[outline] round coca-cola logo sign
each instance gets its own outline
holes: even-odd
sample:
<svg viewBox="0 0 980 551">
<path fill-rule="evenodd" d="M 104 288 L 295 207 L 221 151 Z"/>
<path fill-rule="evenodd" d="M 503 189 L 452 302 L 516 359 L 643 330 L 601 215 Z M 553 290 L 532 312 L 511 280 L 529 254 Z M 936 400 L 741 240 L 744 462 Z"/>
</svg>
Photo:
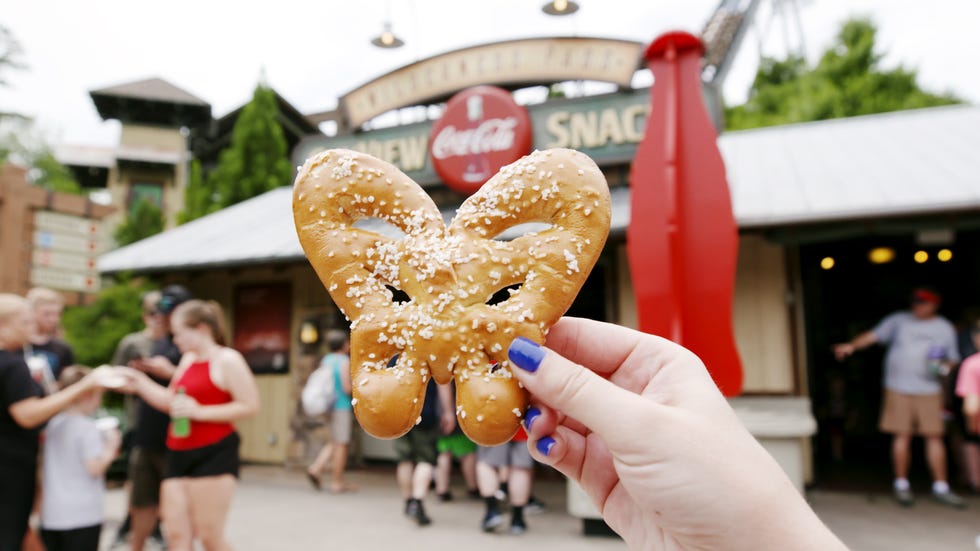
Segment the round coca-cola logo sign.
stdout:
<svg viewBox="0 0 980 551">
<path fill-rule="evenodd" d="M 452 97 L 447 104 L 445 113 L 433 127 L 429 149 L 435 171 L 448 186 L 461 193 L 472 194 L 502 167 L 518 159 L 529 152 L 533 139 L 530 118 L 526 110 L 514 102 L 510 93 L 503 89 L 491 86 L 477 86 L 465 90 Z"/>
</svg>

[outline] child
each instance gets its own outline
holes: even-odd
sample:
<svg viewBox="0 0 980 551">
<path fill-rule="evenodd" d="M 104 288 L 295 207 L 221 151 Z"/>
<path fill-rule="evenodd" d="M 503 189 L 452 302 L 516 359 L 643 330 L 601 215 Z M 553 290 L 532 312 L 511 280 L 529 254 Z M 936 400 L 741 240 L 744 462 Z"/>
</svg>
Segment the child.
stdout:
<svg viewBox="0 0 980 551">
<path fill-rule="evenodd" d="M 966 429 L 964 451 L 967 475 L 972 490 L 977 491 L 980 487 L 980 439 L 978 423 L 980 419 L 980 353 L 976 353 L 963 360 L 958 374 L 956 386 L 956 394 L 963 398 L 963 412 L 966 423 Z M 970 329 L 970 335 L 974 344 L 980 349 L 980 325 L 974 324 Z"/>
<path fill-rule="evenodd" d="M 78 397 L 68 409 L 52 418 L 46 428 L 43 463 L 41 522 L 41 536 L 47 551 L 97 551 L 103 518 L 104 474 L 118 452 L 121 440 L 118 428 L 100 432 L 92 416 L 101 404 L 102 390 L 94 390 Z M 78 382 L 90 372 L 90 367 L 72 366 L 63 370 L 58 380 L 62 389 Z"/>
</svg>

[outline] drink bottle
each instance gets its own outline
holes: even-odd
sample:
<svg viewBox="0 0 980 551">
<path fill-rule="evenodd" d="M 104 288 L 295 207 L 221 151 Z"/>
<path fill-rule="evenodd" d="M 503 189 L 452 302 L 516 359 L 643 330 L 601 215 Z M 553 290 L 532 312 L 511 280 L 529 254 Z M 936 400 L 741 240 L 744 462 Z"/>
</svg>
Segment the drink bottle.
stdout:
<svg viewBox="0 0 980 551">
<path fill-rule="evenodd" d="M 190 420 L 186 417 L 171 417 L 171 432 L 173 436 L 180 438 L 184 438 L 190 435 Z M 182 387 L 178 387 L 177 392 L 177 397 L 183 397 L 185 394 L 185 389 Z"/>
</svg>

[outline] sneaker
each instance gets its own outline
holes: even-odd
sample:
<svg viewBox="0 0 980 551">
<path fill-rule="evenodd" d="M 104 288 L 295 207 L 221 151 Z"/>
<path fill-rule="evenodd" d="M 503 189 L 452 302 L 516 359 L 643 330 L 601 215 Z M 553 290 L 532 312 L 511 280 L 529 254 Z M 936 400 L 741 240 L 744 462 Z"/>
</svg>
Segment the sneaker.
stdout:
<svg viewBox="0 0 980 551">
<path fill-rule="evenodd" d="M 508 500 L 508 495 L 503 489 L 499 489 L 495 491 L 494 496 L 496 499 L 502 503 L 506 503 Z"/>
<path fill-rule="evenodd" d="M 114 539 L 109 547 L 110 550 L 122 547 L 129 548 L 129 533 L 117 533 Z"/>
<path fill-rule="evenodd" d="M 150 534 L 152 535 L 148 538 L 148 542 L 152 544 L 157 550 L 162 551 L 166 551 L 167 547 L 166 543 L 162 535 L 156 534 Z"/>
<path fill-rule="evenodd" d="M 933 492 L 933 496 L 934 500 L 943 505 L 958 509 L 962 509 L 966 508 L 966 504 L 963 499 L 951 491 L 945 492 Z"/>
<path fill-rule="evenodd" d="M 467 491 L 467 494 L 470 499 L 478 500 L 483 498 L 482 497 L 478 489 L 472 489 Z"/>
<path fill-rule="evenodd" d="M 523 519 L 519 518 L 515 518 L 511 520 L 510 531 L 511 533 L 517 535 L 523 534 L 527 529 L 526 525 Z"/>
<path fill-rule="evenodd" d="M 529 499 L 527 503 L 524 508 L 524 512 L 529 515 L 536 515 L 545 512 L 546 506 L 544 502 L 532 495 Z"/>
<path fill-rule="evenodd" d="M 431 524 L 431 519 L 425 514 L 424 507 L 420 500 L 416 499 L 411 499 L 408 504 L 406 510 L 407 515 L 415 520 L 419 526 L 426 526 Z"/>
<path fill-rule="evenodd" d="M 486 513 L 481 524 L 481 529 L 485 532 L 492 532 L 504 523 L 504 515 L 500 512 L 495 510 L 491 510 Z"/>
<path fill-rule="evenodd" d="M 438 499 L 442 502 L 449 502 L 453 500 L 453 498 L 452 493 L 447 491 L 448 492 L 437 494 Z"/>
<path fill-rule="evenodd" d="M 911 507 L 914 503 L 914 495 L 910 489 L 902 489 L 894 488 L 894 496 L 896 500 L 901 506 L 906 507 Z"/>
</svg>

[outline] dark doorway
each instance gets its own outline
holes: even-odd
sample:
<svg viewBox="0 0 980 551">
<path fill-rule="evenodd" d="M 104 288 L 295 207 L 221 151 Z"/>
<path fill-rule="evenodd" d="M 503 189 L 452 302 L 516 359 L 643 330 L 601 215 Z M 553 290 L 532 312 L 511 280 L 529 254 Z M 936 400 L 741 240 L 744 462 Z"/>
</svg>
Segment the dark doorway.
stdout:
<svg viewBox="0 0 980 551">
<path fill-rule="evenodd" d="M 821 487 L 857 491 L 889 491 L 892 477 L 889 436 L 877 430 L 882 394 L 883 347 L 875 346 L 860 352 L 844 362 L 836 362 L 831 350 L 834 343 L 844 342 L 873 327 L 886 315 L 908 307 L 910 291 L 918 285 L 930 285 L 943 295 L 941 314 L 960 328 L 976 313 L 980 303 L 980 231 L 957 232 L 952 242 L 924 245 L 919 243 L 922 236 L 911 232 L 901 235 L 856 237 L 800 246 L 801 275 L 803 280 L 809 387 L 819 431 L 814 441 L 815 484 Z M 914 487 L 928 488 L 929 478 L 921 442 L 914 439 L 910 477 Z M 950 480 L 955 486 L 959 472 L 954 453 L 950 453 Z M 871 251 L 876 248 L 879 261 L 894 255 L 890 262 L 872 262 Z M 951 415 L 959 406 L 950 398 L 947 402 Z"/>
</svg>

